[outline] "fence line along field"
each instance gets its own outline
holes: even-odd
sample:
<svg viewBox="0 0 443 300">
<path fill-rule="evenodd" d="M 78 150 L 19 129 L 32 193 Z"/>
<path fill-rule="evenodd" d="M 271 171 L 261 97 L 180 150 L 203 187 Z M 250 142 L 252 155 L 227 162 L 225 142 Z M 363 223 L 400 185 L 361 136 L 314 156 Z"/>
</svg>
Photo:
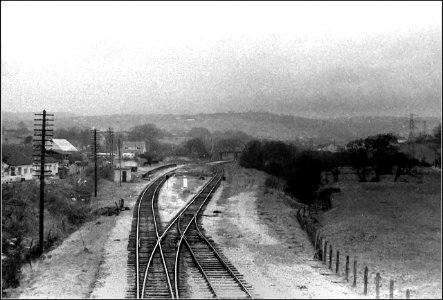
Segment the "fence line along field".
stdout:
<svg viewBox="0 0 443 300">
<path fill-rule="evenodd" d="M 322 225 L 317 233 L 323 243 L 328 242 L 326 254 L 328 267 L 330 262 L 329 248 L 332 244 L 334 248 L 332 258 L 335 271 L 336 251 L 340 251 L 341 258 L 339 272 L 344 276 L 346 271 L 345 256 L 349 256 L 351 261 L 358 260 L 358 283 L 363 285 L 364 267 L 368 267 L 369 294 L 375 295 L 377 273 L 381 279 L 380 297 L 389 298 L 391 279 L 395 284 L 393 296 L 404 298 L 408 289 L 412 298 L 438 298 L 441 291 L 441 217 L 437 212 L 441 210 L 441 172 L 426 168 L 422 168 L 416 177 L 409 176 L 401 182 L 392 182 L 392 176 L 383 176 L 381 182 L 359 183 L 348 174 L 334 184 L 342 190 L 333 198 L 333 209 L 313 215 Z M 325 259 L 325 253 L 323 249 L 323 259 Z"/>
</svg>

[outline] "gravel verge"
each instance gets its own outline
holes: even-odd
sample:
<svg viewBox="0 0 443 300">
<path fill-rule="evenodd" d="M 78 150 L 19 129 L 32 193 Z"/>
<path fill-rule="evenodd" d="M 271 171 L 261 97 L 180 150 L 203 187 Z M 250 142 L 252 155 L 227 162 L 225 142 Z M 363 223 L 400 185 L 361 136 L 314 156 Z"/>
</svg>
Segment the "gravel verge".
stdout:
<svg viewBox="0 0 443 300">
<path fill-rule="evenodd" d="M 314 250 L 306 234 L 299 225 L 295 217 L 296 207 L 291 200 L 279 192 L 272 191 L 264 194 L 263 183 L 266 177 L 262 172 L 240 168 L 229 164 L 226 168 L 227 179 L 221 186 L 205 210 L 202 222 L 207 235 L 211 236 L 221 249 L 225 255 L 251 285 L 257 298 L 361 298 L 365 296 L 350 288 L 342 279 L 326 269 L 320 262 L 313 259 Z"/>
</svg>

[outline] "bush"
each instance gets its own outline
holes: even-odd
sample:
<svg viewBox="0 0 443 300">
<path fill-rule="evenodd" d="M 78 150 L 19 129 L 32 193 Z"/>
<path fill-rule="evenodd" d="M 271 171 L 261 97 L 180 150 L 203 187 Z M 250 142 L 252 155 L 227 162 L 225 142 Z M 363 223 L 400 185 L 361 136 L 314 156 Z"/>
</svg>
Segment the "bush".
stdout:
<svg viewBox="0 0 443 300">
<path fill-rule="evenodd" d="M 2 260 L 2 290 L 10 287 L 14 288 L 18 286 L 21 275 L 22 258 L 21 258 L 23 250 L 20 242 L 13 245 L 2 235 L 2 254 L 5 254 L 7 258 Z"/>
<path fill-rule="evenodd" d="M 268 176 L 266 179 L 264 184 L 266 188 L 280 189 L 280 183 L 278 178 L 274 176 Z"/>
<path fill-rule="evenodd" d="M 100 178 L 112 180 L 113 178 L 113 171 L 110 167 L 106 166 L 107 167 L 97 167 L 97 176 L 99 180 Z M 93 166 L 89 167 L 88 166 L 85 170 L 85 175 L 89 180 L 87 181 L 93 181 L 95 177 L 95 167 Z"/>
<path fill-rule="evenodd" d="M 86 221 L 88 217 L 89 213 L 89 209 L 88 205 L 79 201 L 75 201 L 64 199 L 58 201 L 53 207 L 52 213 L 59 215 L 65 216 L 70 224 L 75 225 L 79 225 Z"/>
<path fill-rule="evenodd" d="M 298 199 L 303 203 L 307 204 L 311 204 L 313 200 L 313 193 L 317 190 L 321 183 L 321 173 L 323 169 L 322 162 L 312 156 L 310 152 L 303 152 L 292 162 L 286 180 L 286 191 Z"/>
<path fill-rule="evenodd" d="M 52 214 L 61 217 L 61 218 L 66 217 L 69 223 L 73 225 L 79 225 L 86 221 L 89 215 L 89 206 L 86 201 L 82 202 L 80 199 L 81 195 L 80 196 L 76 195 L 77 200 L 75 201 L 71 200 L 68 196 L 61 193 L 53 193 L 48 195 L 47 199 L 45 202 L 47 210 Z"/>
</svg>

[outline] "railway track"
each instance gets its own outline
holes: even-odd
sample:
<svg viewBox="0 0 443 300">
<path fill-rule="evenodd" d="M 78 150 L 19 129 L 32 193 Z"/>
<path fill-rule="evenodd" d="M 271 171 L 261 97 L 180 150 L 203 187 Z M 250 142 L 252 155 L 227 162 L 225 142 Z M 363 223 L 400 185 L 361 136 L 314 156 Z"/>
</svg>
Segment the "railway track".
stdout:
<svg viewBox="0 0 443 300">
<path fill-rule="evenodd" d="M 235 269 L 205 237 L 200 230 L 197 221 L 199 213 L 215 191 L 221 180 L 224 173 L 219 168 L 216 173 L 205 185 L 168 224 L 165 228 L 161 228 L 157 203 L 159 190 L 172 172 L 166 174 L 152 182 L 141 194 L 136 204 L 131 233 L 128 246 L 128 280 L 129 288 L 126 295 L 127 298 L 189 298 L 184 279 L 186 275 L 183 266 L 193 270 L 194 276 L 199 276 L 207 291 L 214 298 L 232 297 L 239 298 L 252 298 L 244 281 Z"/>
<path fill-rule="evenodd" d="M 198 207 L 194 213 L 188 213 L 181 216 L 177 225 L 181 237 L 178 244 L 178 249 L 176 255 L 176 269 L 179 264 L 180 255 L 184 255 L 179 249 L 184 245 L 192 260 L 187 259 L 187 264 L 197 268 L 200 272 L 201 276 L 204 280 L 207 290 L 212 296 L 212 298 L 253 298 L 251 291 L 251 286 L 247 285 L 243 278 L 235 268 L 224 256 L 221 251 L 212 245 L 211 241 L 207 239 L 200 229 L 199 224 L 199 216 L 206 204 L 207 204 L 221 179 L 222 173 L 216 184 L 210 190 L 208 189 L 199 195 L 202 200 L 197 202 Z M 176 284 L 176 294 L 179 299 L 180 293 Z M 175 273 L 176 278 L 174 282 L 178 282 L 177 270 Z"/>
<path fill-rule="evenodd" d="M 163 183 L 167 180 L 167 176 L 173 175 L 173 172 L 169 172 L 150 183 L 140 195 L 135 205 L 131 230 L 128 243 L 128 289 L 126 295 L 127 298 L 139 298 L 141 286 L 140 277 L 143 278 L 145 270 L 150 258 L 150 255 L 157 242 L 157 229 L 154 220 L 155 211 L 153 209 L 152 205 Z"/>
</svg>

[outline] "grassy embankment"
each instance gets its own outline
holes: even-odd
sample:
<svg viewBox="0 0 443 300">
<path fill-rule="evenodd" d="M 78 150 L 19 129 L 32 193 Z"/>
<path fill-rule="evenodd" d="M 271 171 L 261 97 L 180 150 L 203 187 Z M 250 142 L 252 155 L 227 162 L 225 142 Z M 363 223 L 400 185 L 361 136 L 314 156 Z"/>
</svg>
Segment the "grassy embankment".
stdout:
<svg viewBox="0 0 443 300">
<path fill-rule="evenodd" d="M 45 219 L 45 238 L 49 229 L 53 229 L 50 233 L 58 236 L 57 244 L 50 248 L 46 254 L 32 263 L 32 269 L 25 260 L 21 273 L 17 277 L 20 281 L 20 287 L 6 290 L 3 296 L 15 298 L 20 295 L 26 298 L 51 298 L 55 295 L 63 295 L 70 298 L 88 298 L 94 287 L 93 283 L 97 274 L 107 239 L 115 225 L 117 218 L 110 216 L 115 214 L 115 203 L 121 199 L 125 199 L 125 206 L 132 207 L 141 191 L 150 182 L 141 179 L 141 174 L 147 171 L 152 167 L 140 167 L 137 175 L 133 174 L 131 183 L 117 183 L 104 179 L 99 180 L 97 197 L 93 197 L 93 188 L 90 192 L 90 196 L 84 201 L 78 200 L 74 201 L 68 197 L 72 191 L 76 189 L 75 180 L 64 180 L 58 181 L 59 185 L 47 186 L 50 190 L 46 199 L 50 199 L 50 195 L 55 192 L 59 196 L 64 190 L 66 198 L 57 197 L 54 202 L 54 206 L 59 214 L 55 214 L 46 204 Z M 34 227 L 26 226 L 24 246 L 28 245 L 31 237 L 38 238 L 38 193 L 36 193 L 37 201 L 32 205 L 34 214 L 28 216 L 28 220 L 33 220 Z M 85 207 L 84 217 L 80 223 L 72 224 L 68 221 L 66 212 L 70 211 L 59 207 Z M 25 198 L 21 197 L 30 207 L 32 202 Z M 131 212 L 122 212 L 121 214 L 132 216 Z M 65 228 L 60 224 L 64 218 Z M 72 209 L 69 215 L 74 213 L 76 209 Z M 52 250 L 56 245 L 57 249 Z M 38 190 L 38 185 L 34 188 Z M 17 194 L 21 194 L 18 190 Z"/>
<path fill-rule="evenodd" d="M 6 288 L 15 287 L 19 285 L 21 277 L 21 264 L 29 262 L 39 257 L 37 246 L 39 239 L 39 208 L 40 204 L 39 187 L 39 181 L 28 181 L 9 186 L 3 186 L 2 192 L 2 291 Z M 44 237 L 44 252 L 48 251 L 58 245 L 68 236 L 84 223 L 93 219 L 105 212 L 103 209 L 99 210 L 96 204 L 90 201 L 93 190 L 92 180 L 88 177 L 86 182 L 80 181 L 75 177 L 46 183 L 45 188 Z M 108 181 L 101 177 L 100 186 Z"/>
<path fill-rule="evenodd" d="M 395 296 L 405 297 L 405 289 L 411 289 L 411 298 L 441 298 L 441 282 L 442 278 L 441 259 L 441 173 L 430 169 L 421 169 L 421 173 L 416 177 L 405 176 L 399 182 L 393 182 L 392 175 L 382 177 L 382 182 L 360 183 L 351 175 L 341 176 L 338 186 L 342 189 L 340 193 L 334 195 L 331 210 L 318 215 L 318 219 L 323 226 L 319 232 L 334 246 L 333 265 L 335 265 L 335 250 L 339 250 L 342 264 L 346 255 L 350 256 L 351 263 L 355 258 L 358 262 L 360 274 L 358 276 L 361 285 L 364 265 L 369 267 L 370 289 L 374 289 L 374 277 L 379 271 L 382 279 L 381 296 L 388 296 L 390 278 L 395 281 Z M 339 268 L 344 271 L 344 264 Z"/>
<path fill-rule="evenodd" d="M 397 182 L 393 182 L 393 175 L 381 176 L 381 182 L 359 183 L 357 177 L 350 169 L 340 176 L 339 182 L 334 184 L 341 188 L 341 192 L 334 195 L 331 210 L 319 213 L 316 217 L 322 225 L 320 232 L 333 246 L 333 266 L 335 266 L 336 249 L 340 251 L 340 274 L 344 274 L 346 254 L 350 256 L 352 275 L 352 263 L 354 259 L 358 261 L 358 289 L 362 288 L 364 265 L 369 268 L 369 295 L 375 295 L 375 276 L 378 271 L 382 277 L 380 292 L 383 298 L 389 297 L 389 279 L 395 280 L 394 296 L 404 298 L 406 289 L 410 289 L 412 298 L 440 298 L 441 292 L 441 173 L 428 168 L 423 168 L 416 177 L 402 176 Z M 250 169 L 237 170 L 238 166 L 226 165 L 227 182 L 236 182 L 224 189 L 222 197 L 229 197 L 249 188 L 252 184 L 259 184 L 262 194 L 257 195 L 260 205 L 273 200 L 275 196 L 283 197 L 281 188 L 273 189 L 266 183 L 270 177 L 261 172 Z M 289 205 L 298 206 L 295 202 L 289 200 L 289 196 L 285 196 Z"/>
</svg>

